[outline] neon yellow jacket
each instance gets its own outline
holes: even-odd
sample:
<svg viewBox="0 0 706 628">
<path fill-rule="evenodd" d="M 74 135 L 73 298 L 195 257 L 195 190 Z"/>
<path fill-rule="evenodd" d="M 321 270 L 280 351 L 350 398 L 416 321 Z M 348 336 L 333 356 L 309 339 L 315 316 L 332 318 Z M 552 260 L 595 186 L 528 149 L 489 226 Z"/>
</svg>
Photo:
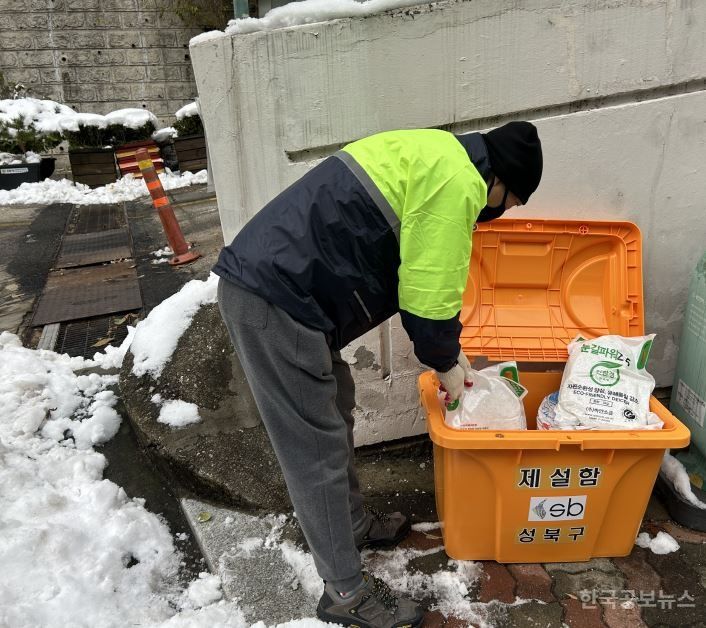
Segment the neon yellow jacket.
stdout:
<svg viewBox="0 0 706 628">
<path fill-rule="evenodd" d="M 307 326 L 325 333 L 331 349 L 339 349 L 398 312 L 421 362 L 441 371 L 449 370 L 458 357 L 460 329 L 459 315 L 470 262 L 472 229 L 477 216 L 486 203 L 486 185 L 479 171 L 488 174 L 486 146 L 478 133 L 457 137 L 441 130 L 406 130 L 381 133 L 352 143 L 318 164 L 261 209 L 221 253 L 213 272 L 261 296 Z"/>
<path fill-rule="evenodd" d="M 467 280 L 471 253 L 471 237 L 476 218 L 486 203 L 487 186 L 463 147 L 452 133 L 439 130 L 403 130 L 380 133 L 347 145 L 343 150 L 352 156 L 369 176 L 391 206 L 400 223 L 400 258 L 398 296 L 400 309 L 420 317 L 435 320 L 450 319 L 460 311 Z"/>
</svg>

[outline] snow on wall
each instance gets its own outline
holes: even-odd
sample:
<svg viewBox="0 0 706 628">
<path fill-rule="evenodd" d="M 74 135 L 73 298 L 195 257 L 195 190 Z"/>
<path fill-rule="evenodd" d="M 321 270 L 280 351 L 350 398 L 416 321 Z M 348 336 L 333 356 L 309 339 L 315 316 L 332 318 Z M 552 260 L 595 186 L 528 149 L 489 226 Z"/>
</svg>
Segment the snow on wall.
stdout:
<svg viewBox="0 0 706 628">
<path fill-rule="evenodd" d="M 609 218 L 634 220 L 643 231 L 647 330 L 659 334 L 650 363 L 659 385 L 671 384 L 689 275 L 703 248 L 706 222 L 702 220 L 706 181 L 697 171 L 706 159 L 705 89 L 706 67 L 706 4 L 655 0 L 649 3 L 596 3 L 586 0 L 559 3 L 543 0 L 527 5 L 507 1 L 451 0 L 372 15 L 251 33 L 227 35 L 193 43 L 191 53 L 209 145 L 225 240 L 229 242 L 242 225 L 276 194 L 341 145 L 374 132 L 396 128 L 439 127 L 458 132 L 486 129 L 512 119 L 531 119 L 538 125 L 545 149 L 545 177 L 536 196 L 515 216 Z M 358 444 L 418 433 L 426 429 L 414 407 L 416 363 L 402 331 L 392 329 L 392 373 L 389 383 L 371 367 L 355 371 L 365 424 L 357 433 Z M 361 348 L 383 362 L 377 330 L 348 349 L 351 355 Z"/>
</svg>

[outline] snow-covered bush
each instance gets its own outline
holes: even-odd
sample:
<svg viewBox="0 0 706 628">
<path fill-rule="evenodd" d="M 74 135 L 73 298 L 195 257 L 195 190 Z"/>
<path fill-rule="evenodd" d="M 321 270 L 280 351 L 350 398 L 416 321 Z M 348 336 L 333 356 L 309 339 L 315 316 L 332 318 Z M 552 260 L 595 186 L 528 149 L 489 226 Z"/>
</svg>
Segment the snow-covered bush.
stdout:
<svg viewBox="0 0 706 628">
<path fill-rule="evenodd" d="M 29 98 L 0 100 L 0 152 L 21 156 L 31 153 L 45 153 L 59 145 L 62 140 L 57 122 L 59 118 L 69 112 L 74 113 L 71 109 L 52 101 Z"/>
<path fill-rule="evenodd" d="M 109 113 L 105 117 L 107 123 L 106 134 L 114 145 L 121 145 L 127 143 L 145 140 L 149 140 L 156 129 L 157 120 L 155 115 L 146 109 L 128 108 Z"/>
<path fill-rule="evenodd" d="M 177 119 L 174 125 L 175 130 L 177 131 L 178 137 L 183 137 L 193 135 L 204 135 L 204 130 L 203 126 L 196 103 L 192 102 L 178 110 L 175 115 Z"/>
</svg>

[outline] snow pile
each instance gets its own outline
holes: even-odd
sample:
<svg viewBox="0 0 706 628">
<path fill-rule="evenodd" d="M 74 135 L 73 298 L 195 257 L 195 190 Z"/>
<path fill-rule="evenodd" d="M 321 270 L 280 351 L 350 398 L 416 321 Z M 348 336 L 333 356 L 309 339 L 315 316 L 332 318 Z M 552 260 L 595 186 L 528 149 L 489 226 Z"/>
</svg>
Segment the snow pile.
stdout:
<svg viewBox="0 0 706 628">
<path fill-rule="evenodd" d="M 110 125 L 115 124 L 121 125 L 133 129 L 139 129 L 149 122 L 152 122 L 156 127 L 158 123 L 156 116 L 148 110 L 139 108 L 127 108 L 108 113 L 105 117 L 106 122 Z"/>
<path fill-rule="evenodd" d="M 190 601 L 197 607 L 201 607 L 206 606 L 221 599 L 222 595 L 220 578 L 206 572 L 199 574 L 199 579 L 192 582 L 187 589 L 187 595 Z"/>
<path fill-rule="evenodd" d="M 181 120 L 187 117 L 199 114 L 197 102 L 191 102 L 178 110 L 175 115 L 177 120 Z"/>
<path fill-rule="evenodd" d="M 231 20 L 225 32 L 227 34 L 246 33 L 283 28 L 300 25 L 323 22 L 348 17 L 364 17 L 390 10 L 412 6 L 419 5 L 419 0 L 368 0 L 362 3 L 355 0 L 305 0 L 301 2 L 294 2 L 271 10 L 262 18 L 257 19 L 249 17 Z"/>
<path fill-rule="evenodd" d="M 177 628 L 248 628 L 248 624 L 236 602 L 223 602 L 219 578 L 204 572 L 183 591 L 176 578 L 182 560 L 162 519 L 144 509 L 144 500 L 128 498 L 123 489 L 102 477 L 107 460 L 91 446 L 105 442 L 116 430 L 120 421 L 112 407 L 116 400 L 107 387 L 115 383 L 116 376 L 76 373 L 96 362 L 23 347 L 16 336 L 7 332 L 0 334 L 0 492 L 0 561 L 5 575 L 0 586 L 0 625 L 51 628 L 74 626 Z M 324 624 L 313 618 L 284 623 L 289 628 L 324 628 Z"/>
<path fill-rule="evenodd" d="M 644 532 L 639 534 L 636 540 L 636 545 L 643 548 L 648 549 L 655 554 L 663 555 L 677 551 L 680 547 L 675 539 L 667 533 L 661 531 L 652 539 L 649 534 Z"/>
<path fill-rule="evenodd" d="M 49 100 L 42 100 L 34 98 L 22 98 L 18 99 L 8 99 L 0 100 L 0 122 L 10 123 L 15 120 L 20 119 L 25 126 L 32 126 L 42 133 L 59 133 L 61 129 L 61 121 L 67 116 L 77 115 L 75 111 L 68 106 Z M 10 135 L 14 134 L 11 128 Z"/>
<path fill-rule="evenodd" d="M 165 247 L 149 253 L 153 256 L 157 258 L 165 257 L 169 257 L 173 255 L 173 253 L 172 249 L 168 246 Z"/>
<path fill-rule="evenodd" d="M 33 151 L 28 151 L 22 156 L 4 152 L 0 152 L 0 166 L 24 164 L 25 163 L 41 163 L 41 156 Z"/>
<path fill-rule="evenodd" d="M 204 572 L 182 592 L 175 581 L 182 560 L 162 519 L 146 510 L 142 499 L 129 499 L 120 487 L 101 477 L 107 460 L 91 446 L 105 442 L 116 432 L 120 420 L 112 407 L 116 400 L 106 387 L 116 382 L 116 376 L 78 375 L 75 371 L 94 365 L 93 361 L 23 348 L 17 337 L 7 332 L 0 334 L 0 483 L 0 560 L 4 573 L 16 576 L 4 578 L 0 587 L 0 624 L 10 626 L 41 626 L 47 628 L 84 625 L 112 628 L 135 625 L 165 628 L 248 627 L 236 603 L 217 602 L 222 596 L 219 578 Z M 308 625 L 322 625 L 313 619 Z"/>
<path fill-rule="evenodd" d="M 226 34 L 222 31 L 218 30 L 213 30 L 211 31 L 205 32 L 195 36 L 190 39 L 189 46 L 191 47 L 199 43 L 203 43 L 204 42 L 222 38 Z"/>
<path fill-rule="evenodd" d="M 127 326 L 127 336 L 123 341 L 120 346 L 116 347 L 110 345 L 106 346 L 104 352 L 100 353 L 95 353 L 92 360 L 92 365 L 97 365 L 104 369 L 119 368 L 122 364 L 125 355 L 132 342 L 136 328 L 132 326 Z"/>
<path fill-rule="evenodd" d="M 117 376 L 77 375 L 75 371 L 91 364 L 83 359 L 23 348 L 16 336 L 4 331 L 0 336 L 0 480 L 0 559 L 4 573 L 17 575 L 6 579 L 0 589 L 0 606 L 7 626 L 57 626 L 78 625 L 78 618 L 87 625 L 117 626 L 166 619 L 173 614 L 168 599 L 154 594 L 165 593 L 180 564 L 168 531 L 158 517 L 146 511 L 141 500 L 129 500 L 121 488 L 102 478 L 106 458 L 92 450 L 92 445 L 103 443 L 115 434 L 121 420 L 113 408 L 116 398 L 106 387 L 116 382 Z"/>
<path fill-rule="evenodd" d="M 169 263 L 170 259 L 174 254 L 172 250 L 168 245 L 162 249 L 155 251 L 151 252 L 151 255 L 156 258 L 151 261 L 152 264 L 158 264 Z"/>
<path fill-rule="evenodd" d="M 81 205 L 94 204 L 117 203 L 134 200 L 143 196 L 150 195 L 143 180 L 128 175 L 113 183 L 93 189 L 83 184 L 71 182 L 67 179 L 57 180 L 48 179 L 35 183 L 24 183 L 14 190 L 0 190 L 0 205 L 65 203 Z M 207 171 L 203 170 L 197 173 L 185 172 L 178 175 L 168 172 L 158 175 L 165 190 L 171 190 L 197 184 L 207 184 Z"/>
<path fill-rule="evenodd" d="M 352 17 L 365 17 L 386 11 L 419 5 L 419 0 L 369 0 L 362 2 L 355 0 L 305 0 L 301 2 L 291 2 L 283 6 L 272 9 L 262 18 L 254 18 L 248 17 L 230 20 L 224 34 L 220 31 L 212 31 L 200 34 L 190 40 L 190 46 L 227 35 L 251 33 L 261 31 L 266 31 L 301 25 L 324 22 L 336 19 Z"/>
<path fill-rule="evenodd" d="M 152 134 L 152 138 L 158 143 L 162 143 L 167 142 L 171 139 L 177 137 L 177 131 L 172 127 L 165 127 L 160 129 L 159 129 Z"/>
<path fill-rule="evenodd" d="M 58 122 L 60 130 L 78 132 L 80 126 L 89 127 L 106 128 L 108 124 L 106 116 L 100 114 L 88 113 L 72 113 L 60 117 L 59 122 Z"/>
<path fill-rule="evenodd" d="M 175 428 L 183 427 L 190 424 L 200 422 L 201 418 L 199 414 L 198 405 L 180 400 L 166 400 L 162 401 L 160 395 L 155 395 L 152 400 L 157 404 L 161 406 L 159 416 L 157 421 Z M 160 397 L 158 401 L 155 401 L 155 397 Z"/>
<path fill-rule="evenodd" d="M 83 358 L 74 358 L 49 351 L 32 351 L 24 348 L 16 336 L 4 331 L 0 336 L 0 407 L 4 408 L 0 420 L 4 436 L 21 439 L 31 438 L 38 430 L 42 437 L 58 443 L 69 444 L 77 449 L 85 450 L 109 440 L 118 430 L 121 419 L 113 407 L 116 402 L 115 394 L 106 388 L 117 381 L 117 376 L 102 376 L 95 374 L 76 376 L 74 371 L 85 366 Z"/>
<path fill-rule="evenodd" d="M 693 492 L 688 474 L 684 466 L 681 462 L 666 451 L 663 460 L 661 467 L 661 474 L 666 477 L 680 496 L 691 504 L 701 509 L 706 509 L 706 504 L 699 499 Z"/>
<path fill-rule="evenodd" d="M 157 379 L 176 348 L 179 338 L 189 326 L 193 317 L 204 304 L 217 302 L 217 292 L 218 276 L 212 273 L 206 281 L 193 280 L 185 284 L 180 291 L 164 301 L 152 310 L 147 318 L 139 323 L 131 347 L 134 358 L 132 373 L 139 377 L 149 373 L 153 378 Z"/>
</svg>

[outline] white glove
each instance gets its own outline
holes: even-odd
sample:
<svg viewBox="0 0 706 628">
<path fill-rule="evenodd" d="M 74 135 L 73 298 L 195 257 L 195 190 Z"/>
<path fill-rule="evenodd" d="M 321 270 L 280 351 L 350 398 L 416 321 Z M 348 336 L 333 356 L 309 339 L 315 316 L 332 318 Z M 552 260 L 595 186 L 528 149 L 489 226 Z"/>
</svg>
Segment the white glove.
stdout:
<svg viewBox="0 0 706 628">
<path fill-rule="evenodd" d="M 446 403 L 450 403 L 458 399 L 459 399 L 464 389 L 464 383 L 465 375 L 464 370 L 459 364 L 455 364 L 448 372 L 437 372 L 437 376 L 447 395 Z"/>
<path fill-rule="evenodd" d="M 472 368 L 469 361 L 463 351 L 460 351 L 457 361 L 458 365 L 463 369 L 466 382 L 472 382 Z"/>
</svg>

